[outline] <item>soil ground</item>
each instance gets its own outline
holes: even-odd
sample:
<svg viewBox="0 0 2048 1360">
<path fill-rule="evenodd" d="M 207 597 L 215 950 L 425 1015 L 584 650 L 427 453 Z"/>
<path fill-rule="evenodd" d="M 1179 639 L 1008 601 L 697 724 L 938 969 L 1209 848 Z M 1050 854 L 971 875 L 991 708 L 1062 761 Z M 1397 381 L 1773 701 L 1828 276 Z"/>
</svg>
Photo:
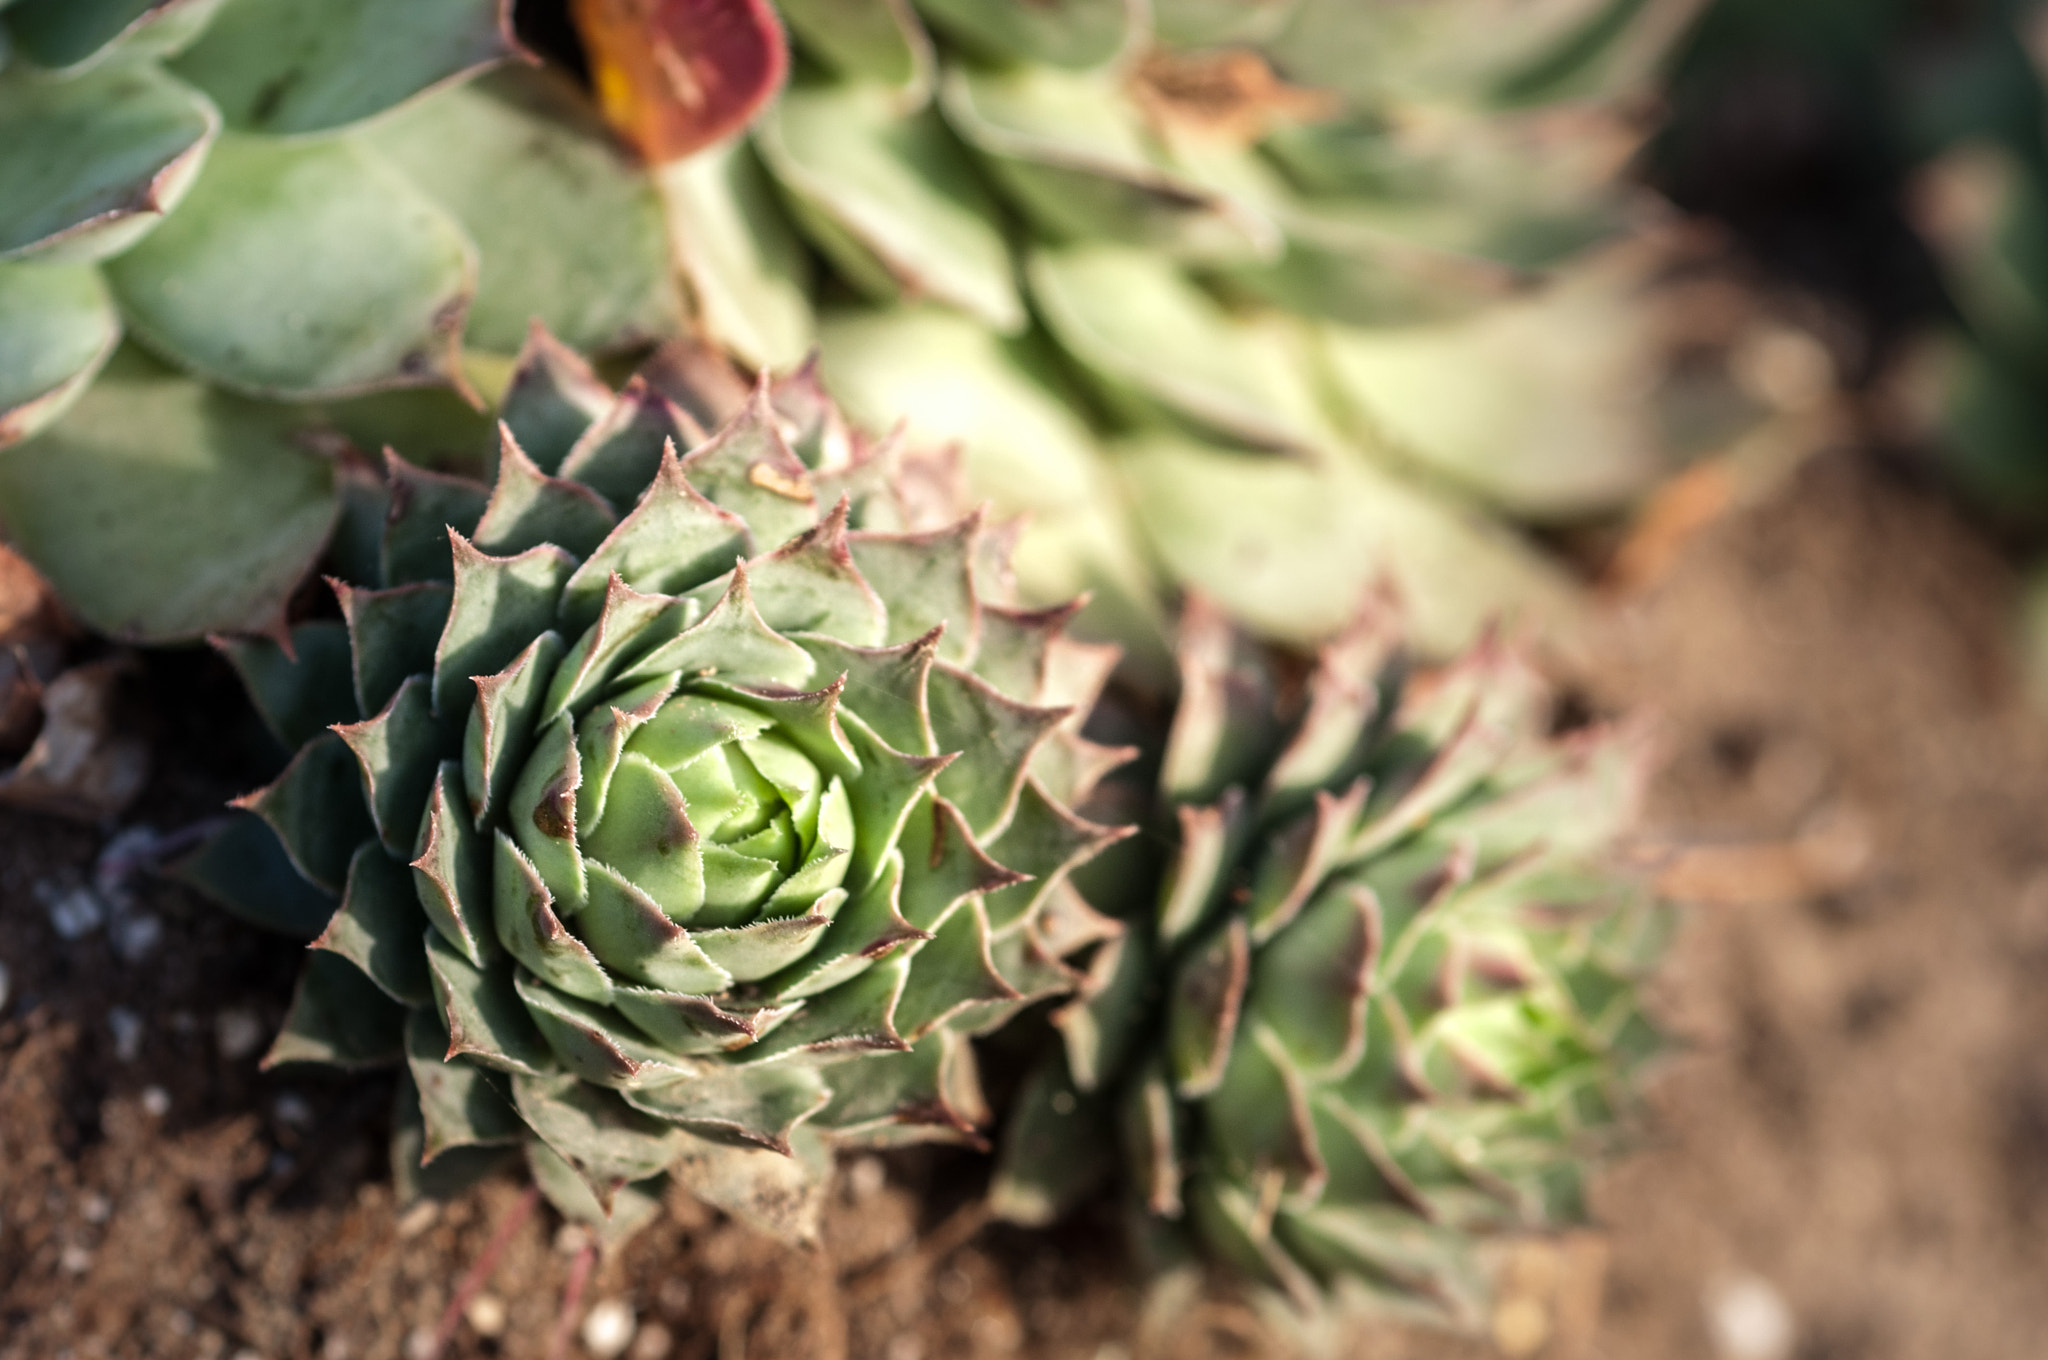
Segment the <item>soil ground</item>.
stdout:
<svg viewBox="0 0 2048 1360">
<path fill-rule="evenodd" d="M 1512 1352 L 1644 1360 L 2013 1360 L 2048 1332 L 2048 988 L 2048 741 L 2010 669 L 2003 634 L 2013 587 L 2006 567 L 1939 506 L 1857 457 L 1830 455 L 1692 542 L 1658 584 L 1612 610 L 1585 683 L 1599 705 L 1653 705 L 1665 752 L 1649 837 L 1673 884 L 1700 902 L 1662 977 L 1658 1005 L 1681 1048 L 1658 1079 L 1642 1147 L 1598 1187 L 1599 1235 L 1523 1262 L 1546 1306 L 1496 1328 Z M 259 1046 L 287 1002 L 297 951 L 238 926 L 171 885 L 146 884 L 135 911 L 161 920 L 161 940 L 128 962 L 105 927 L 62 940 L 47 904 L 84 881 L 109 832 L 20 814 L 0 817 L 0 1194 L 0 1359 L 397 1360 L 521 1197 L 509 1176 L 439 1210 L 396 1211 L 382 1143 L 388 1082 L 256 1071 Z M 979 1226 L 971 1207 L 976 1165 L 960 1154 L 901 1154 L 848 1168 L 819 1254 L 791 1254 L 678 1196 L 658 1224 L 596 1270 L 586 1299 L 626 1301 L 639 1321 L 633 1360 L 907 1360 L 1284 1354 L 1289 1346 L 1230 1300 L 1144 1312 L 1104 1220 L 1041 1236 Z M 209 727 L 211 671 L 197 660 L 158 667 L 158 711 L 194 715 L 159 732 L 160 776 L 131 820 L 174 827 L 236 790 L 243 735 Z M 449 1355 L 541 1357 L 572 1260 L 545 1211 L 514 1233 L 485 1305 L 458 1333 Z M 1492 1346 L 1388 1329 L 1359 1329 L 1346 1348 L 1363 1357 L 1480 1357 Z"/>
</svg>

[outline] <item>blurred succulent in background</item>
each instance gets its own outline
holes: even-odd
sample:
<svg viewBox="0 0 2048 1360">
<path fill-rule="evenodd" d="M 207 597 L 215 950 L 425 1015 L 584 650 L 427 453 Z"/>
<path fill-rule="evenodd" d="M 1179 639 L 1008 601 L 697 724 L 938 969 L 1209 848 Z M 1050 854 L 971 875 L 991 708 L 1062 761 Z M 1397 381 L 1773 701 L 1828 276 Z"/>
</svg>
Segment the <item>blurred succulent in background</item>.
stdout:
<svg viewBox="0 0 2048 1360">
<path fill-rule="evenodd" d="M 1069 980 L 1039 942 L 1060 916 L 1065 874 L 1119 834 L 1069 810 L 1113 753 L 1076 734 L 1115 653 L 1063 637 L 1070 610 L 1028 613 L 1002 606 L 1004 536 L 945 507 L 937 472 L 851 439 L 807 375 L 759 389 L 714 436 L 639 379 L 614 396 L 570 352 L 537 331 L 509 384 L 495 485 L 424 471 L 390 454 L 380 512 L 363 518 L 355 580 L 333 582 L 342 618 L 299 623 L 285 640 L 223 641 L 263 715 L 298 754 L 182 872 L 247 917 L 318 938 L 269 1062 L 405 1063 L 397 1162 L 401 1176 L 444 1185 L 504 1144 L 524 1144 L 540 1185 L 565 1213 L 627 1230 L 651 1207 L 646 1181 L 671 1169 L 701 1196 L 791 1238 L 814 1231 L 817 1173 L 831 1144 L 975 1139 L 984 1117 L 969 1036 Z"/>
<path fill-rule="evenodd" d="M 272 630 L 341 511 L 332 451 L 392 438 L 424 463 L 475 464 L 490 446 L 487 420 L 531 317 L 583 355 L 627 359 L 663 339 L 694 332 L 758 368 L 792 368 L 814 344 L 854 417 L 962 443 L 975 493 L 1032 518 L 1016 557 L 1024 599 L 1042 604 L 1094 589 L 1090 626 L 1146 644 L 1163 663 L 1163 583 L 1198 585 L 1262 631 L 1304 643 L 1338 626 L 1361 584 L 1389 573 L 1409 597 L 1420 642 L 1444 650 L 1502 608 L 1554 620 L 1574 610 L 1570 580 L 1508 526 L 1612 516 L 1665 473 L 1673 445 L 1697 452 L 1725 431 L 1667 372 L 1646 288 L 1655 254 L 1626 247 L 1643 205 L 1619 177 L 1640 135 L 1630 111 L 1699 0 L 1466 0 L 1430 6 L 1297 0 L 1264 3 L 807 0 L 441 0 L 17 0 L 3 9 L 0 173 L 0 441 L 0 508 L 12 537 L 97 629 L 143 641 Z"/>
<path fill-rule="evenodd" d="M 1554 705 L 1546 686 L 1509 648 L 1489 639 L 1437 673 L 1413 672 L 1395 610 L 1375 603 L 1305 668 L 1256 644 L 1198 599 L 1180 624 L 1181 688 L 1150 817 L 1160 864 L 1112 851 L 1086 889 L 1117 914 L 1094 932 L 1086 983 L 1051 1016 L 1059 1037 L 1007 1126 L 994 1199 L 998 1211 L 1025 1223 L 1050 1220 L 1115 1173 L 1159 1259 L 1171 1264 L 1190 1242 L 1303 1304 L 1358 1296 L 1472 1323 L 1487 1317 L 1482 1244 L 1489 1235 L 1576 1223 L 1597 1154 L 1615 1144 L 1639 1068 L 1659 1047 L 1636 991 L 1667 937 L 1670 915 L 1620 863 L 1646 761 L 1640 733 L 1596 727 L 1551 736 Z M 1103 797 L 1145 793 L 1111 781 Z"/>
<path fill-rule="evenodd" d="M 480 461 L 490 425 L 473 407 L 474 386 L 494 397 L 533 317 L 586 355 L 634 350 L 684 329 L 654 191 L 569 79 L 521 59 L 509 0 L 17 0 L 0 18 L 0 410 L 0 446 L 42 434 L 0 455 L 0 508 L 11 536 L 95 628 L 141 642 L 280 628 L 284 602 L 319 556 L 339 511 L 333 448 L 396 439 L 422 460 Z"/>
<path fill-rule="evenodd" d="M 708 332 L 756 364 L 791 364 L 818 341 L 828 381 L 856 417 L 961 440 L 978 490 L 1035 517 L 1018 557 L 1027 588 L 1051 595 L 1094 586 L 1098 611 L 1148 615 L 1123 630 L 1156 636 L 1155 577 L 1196 585 L 1259 630 L 1305 643 L 1339 626 L 1364 583 L 1390 573 L 1410 600 L 1421 639 L 1433 649 L 1459 645 L 1503 607 L 1555 621 L 1573 608 L 1566 578 L 1501 522 L 1561 523 L 1614 514 L 1669 470 L 1657 398 L 1663 370 L 1641 254 L 1603 249 L 1629 237 L 1644 205 L 1620 177 L 1639 136 L 1624 112 L 1697 5 L 1691 0 L 1398 4 L 1335 0 L 987 3 L 780 4 L 796 53 L 790 87 L 758 120 L 750 141 L 674 160 L 660 130 L 666 85 L 632 74 L 649 34 L 625 0 L 576 0 L 592 69 L 622 92 L 606 106 L 656 167 L 685 278 Z"/>
</svg>

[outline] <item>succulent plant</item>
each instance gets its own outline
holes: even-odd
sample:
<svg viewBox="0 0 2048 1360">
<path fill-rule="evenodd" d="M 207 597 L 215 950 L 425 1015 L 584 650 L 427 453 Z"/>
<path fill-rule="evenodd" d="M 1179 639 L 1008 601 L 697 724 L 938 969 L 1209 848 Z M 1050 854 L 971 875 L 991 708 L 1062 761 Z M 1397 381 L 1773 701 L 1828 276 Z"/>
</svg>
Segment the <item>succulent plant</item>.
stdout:
<svg viewBox="0 0 2048 1360">
<path fill-rule="evenodd" d="M 1082 1198 L 1121 1160 L 1124 1191 L 1158 1247 L 1184 1238 L 1302 1303 L 1358 1294 L 1468 1320 L 1485 1317 L 1481 1243 L 1490 1232 L 1538 1229 L 1578 1219 L 1590 1161 L 1614 1139 L 1636 1069 L 1658 1046 L 1636 993 L 1666 934 L 1667 911 L 1622 870 L 1616 852 L 1634 809 L 1644 743 L 1625 731 L 1591 728 L 1553 737 L 1549 691 L 1516 652 L 1490 638 L 1436 674 L 1412 672 L 1396 611 L 1377 602 L 1303 668 L 1253 642 L 1199 599 L 1181 621 L 1181 695 L 1159 766 L 1155 827 L 1164 865 L 1120 867 L 1124 888 L 1091 895 L 1124 908 L 1096 931 L 1085 984 L 1052 1014 L 1059 1042 L 1027 1085 L 1007 1128 L 993 1201 L 1011 1219 L 1044 1222 Z"/>
<path fill-rule="evenodd" d="M 1264 631 L 1304 642 L 1339 624 L 1359 584 L 1390 572 L 1409 595 L 1423 641 L 1448 648 L 1502 607 L 1553 620 L 1573 612 L 1570 581 L 1503 523 L 1607 514 L 1660 474 L 1662 434 L 1647 423 L 1656 358 L 1634 264 L 1593 247 L 1628 235 L 1633 197 L 1616 179 L 1635 134 L 1615 113 L 1696 0 L 1464 0 L 1430 7 L 1307 0 L 1255 4 L 902 0 L 524 0 L 521 26 L 578 18 L 592 69 L 588 90 L 520 45 L 509 0 L 17 0 L 0 12 L 0 120 L 25 133 L 0 148 L 0 360 L 0 428 L 0 488 L 8 532 L 97 629 L 139 642 L 271 628 L 341 513 L 343 489 L 319 451 L 392 433 L 422 461 L 474 461 L 530 316 L 585 355 L 619 356 L 693 329 L 759 367 L 788 369 L 819 343 L 830 380 L 860 419 L 963 442 L 975 492 L 1032 519 L 1016 555 L 1023 596 L 1042 605 L 1091 587 L 1095 625 L 1164 652 L 1161 598 L 1191 582 Z M 790 87 L 747 137 L 734 137 L 789 67 Z M 638 159 L 605 130 L 599 105 L 643 148 Z"/>
<path fill-rule="evenodd" d="M 0 507 L 10 535 L 97 630 L 146 643 L 273 627 L 339 517 L 343 493 L 328 449 L 396 436 L 418 459 L 477 463 L 490 443 L 478 392 L 494 398 L 534 316 L 588 356 L 631 351 L 685 330 L 659 203 L 646 176 L 568 78 L 535 65 L 513 34 L 510 0 L 15 0 L 0 12 L 0 320 Z"/>
<path fill-rule="evenodd" d="M 1504 607 L 1554 623 L 1573 612 L 1569 582 L 1503 522 L 1559 522 L 1612 513 L 1663 475 L 1666 440 L 1654 417 L 1660 360 L 1640 260 L 1596 248 L 1628 238 L 1639 204 L 1619 176 L 1638 135 L 1619 111 L 1696 8 L 1696 0 L 1454 0 L 1422 7 L 1371 0 L 943 1 L 779 4 L 796 50 L 789 87 L 738 142 L 674 160 L 668 84 L 641 55 L 662 40 L 630 0 L 575 0 L 588 52 L 614 118 L 655 166 L 685 278 L 707 332 L 755 364 L 790 365 L 819 342 L 828 383 L 857 418 L 962 441 L 978 489 L 1034 519 L 1019 554 L 1026 585 L 1052 596 L 1090 586 L 1127 635 L 1160 637 L 1159 580 L 1201 588 L 1260 631 L 1304 644 L 1339 627 L 1361 587 L 1386 574 L 1399 581 L 1427 646 L 1456 647 Z"/>
<path fill-rule="evenodd" d="M 1060 917 L 1065 874 L 1119 834 L 1069 810 L 1107 758 L 1075 731 L 1115 653 L 1062 635 L 1071 610 L 1024 612 L 1001 605 L 1004 539 L 976 513 L 950 518 L 930 468 L 850 438 L 808 374 L 761 387 L 714 436 L 639 378 L 614 396 L 567 350 L 537 330 L 511 381 L 494 485 L 423 471 L 389 453 L 381 515 L 363 519 L 362 580 L 333 582 L 341 617 L 300 622 L 283 638 L 222 641 L 261 712 L 297 755 L 183 871 L 243 914 L 318 936 L 269 1062 L 404 1063 L 401 1172 L 445 1179 L 479 1149 L 523 1142 L 542 1186 L 566 1212 L 630 1227 L 647 1179 L 671 1169 L 706 1198 L 793 1237 L 809 1232 L 816 1172 L 828 1144 L 974 1138 L 983 1116 L 969 1036 L 1070 979 L 1041 943 Z"/>
</svg>

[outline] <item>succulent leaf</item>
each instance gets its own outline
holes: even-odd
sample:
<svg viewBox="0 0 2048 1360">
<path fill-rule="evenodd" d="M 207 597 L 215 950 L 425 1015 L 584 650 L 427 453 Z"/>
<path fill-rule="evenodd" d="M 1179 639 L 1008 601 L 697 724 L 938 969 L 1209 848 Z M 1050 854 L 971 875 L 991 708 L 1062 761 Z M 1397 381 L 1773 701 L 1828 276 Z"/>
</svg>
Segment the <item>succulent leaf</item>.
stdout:
<svg viewBox="0 0 2048 1360">
<path fill-rule="evenodd" d="M 0 178 L 10 189 L 0 208 L 0 258 L 35 256 L 76 262 L 118 254 L 155 229 L 189 189 L 220 129 L 219 113 L 196 92 L 147 65 L 123 65 L 65 80 L 40 79 L 23 69 L 0 73 L 0 121 L 15 132 L 0 151 Z"/>
<path fill-rule="evenodd" d="M 490 352 L 511 353 L 520 348 L 534 319 L 576 351 L 607 354 L 681 331 L 682 303 L 671 275 L 659 198 L 644 172 L 608 135 L 580 93 L 560 74 L 511 64 L 423 99 L 367 130 L 369 144 L 451 212 L 478 247 L 479 270 L 466 333 L 468 343 Z M 527 450 L 548 471 L 559 467 L 560 453 L 530 445 Z"/>
<path fill-rule="evenodd" d="M 306 411 L 247 402 L 174 375 L 130 349 L 119 352 L 63 422 L 27 446 L 0 452 L 0 494 L 12 539 L 93 628 L 130 641 L 197 640 L 211 633 L 274 633 L 280 628 L 285 604 L 322 550 L 336 516 L 332 467 L 294 443 Z M 107 522 L 131 527 L 112 536 L 99 530 Z"/>
<path fill-rule="evenodd" d="M 276 136 L 312 134 L 346 127 L 395 107 L 430 89 L 521 53 L 512 29 L 510 0 L 334 0 L 311 7 L 288 0 L 228 0 L 199 39 L 175 60 L 175 70 L 214 99 L 234 128 Z"/>
<path fill-rule="evenodd" d="M 100 278 L 88 265 L 32 262 L 0 263 L 0 448 L 29 437 L 59 417 L 73 403 L 113 354 L 121 335 L 120 319 Z"/>
<path fill-rule="evenodd" d="M 455 351 L 476 273 L 475 249 L 452 217 L 364 147 L 349 139 L 302 144 L 232 135 L 220 141 L 178 212 L 140 244 L 108 264 L 108 277 L 135 333 L 149 345 L 210 380 L 253 395 L 284 399 L 336 395 L 393 387 L 456 382 Z"/>
</svg>

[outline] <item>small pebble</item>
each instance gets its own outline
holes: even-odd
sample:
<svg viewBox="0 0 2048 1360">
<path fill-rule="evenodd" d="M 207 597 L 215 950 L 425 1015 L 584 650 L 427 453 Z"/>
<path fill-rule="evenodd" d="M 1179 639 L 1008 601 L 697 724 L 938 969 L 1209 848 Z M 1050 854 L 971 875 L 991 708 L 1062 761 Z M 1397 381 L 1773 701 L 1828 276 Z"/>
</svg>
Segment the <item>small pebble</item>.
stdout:
<svg viewBox="0 0 2048 1360">
<path fill-rule="evenodd" d="M 421 1200 L 405 1212 L 397 1221 L 396 1232 L 400 1238 L 412 1238 L 424 1233 L 437 1221 L 440 1211 L 438 1202 L 431 1200 Z"/>
<path fill-rule="evenodd" d="M 115 1055 L 120 1062 L 132 1062 L 139 1057 L 145 1030 L 145 1024 L 141 1017 L 131 1010 L 118 1006 L 110 1009 L 107 1015 L 107 1022 L 114 1041 Z"/>
<path fill-rule="evenodd" d="M 886 1184 L 886 1169 L 880 1158 L 872 1156 L 864 1156 L 852 1164 L 847 1170 L 847 1185 L 852 1197 L 856 1202 L 868 1199 L 883 1190 Z"/>
<path fill-rule="evenodd" d="M 53 928 L 62 939 L 70 941 L 79 939 L 101 927 L 105 920 L 105 907 L 97 896 L 83 886 L 65 890 L 47 881 L 39 881 L 35 887 L 35 894 L 43 903 Z"/>
<path fill-rule="evenodd" d="M 272 1153 L 266 1164 L 267 1174 L 274 1178 L 283 1178 L 289 1176 L 296 1168 L 296 1159 L 285 1151 L 277 1150 Z"/>
<path fill-rule="evenodd" d="M 673 1349 L 674 1339 L 669 1329 L 659 1321 L 651 1321 L 640 1327 L 628 1354 L 629 1360 L 666 1360 Z"/>
<path fill-rule="evenodd" d="M 141 1093 L 140 1100 L 145 1113 L 154 1118 L 162 1118 L 169 1112 L 171 1105 L 169 1094 L 160 1086 L 148 1086 Z"/>
<path fill-rule="evenodd" d="M 92 1193 L 85 1198 L 81 1205 L 81 1216 L 88 1222 L 94 1224 L 104 1224 L 112 1215 L 112 1204 L 108 1197 L 99 1193 Z"/>
<path fill-rule="evenodd" d="M 1716 1354 L 1724 1360 L 1785 1360 L 1794 1352 L 1795 1330 L 1793 1315 L 1778 1290 L 1768 1281 L 1756 1275 L 1736 1275 L 1718 1282 L 1708 1289 L 1705 1300 L 1708 1326 Z"/>
<path fill-rule="evenodd" d="M 252 1349 L 244 1348 L 233 1353 L 229 1360 L 263 1360 L 262 1356 Z"/>
<path fill-rule="evenodd" d="M 922 1360 L 925 1350 L 923 1341 L 917 1335 L 905 1333 L 894 1337 L 885 1348 L 885 1360 Z"/>
<path fill-rule="evenodd" d="M 196 1329 L 196 1321 L 191 1313 L 182 1309 L 171 1311 L 166 1323 L 167 1328 L 174 1337 L 185 1338 L 190 1337 Z"/>
<path fill-rule="evenodd" d="M 92 1254 L 87 1248 L 75 1244 L 64 1248 L 60 1255 L 60 1268 L 68 1274 L 81 1275 L 90 1270 L 92 1263 Z"/>
<path fill-rule="evenodd" d="M 319 1353 L 322 1360 L 350 1360 L 352 1350 L 346 1339 L 337 1334 L 326 1337 Z"/>
<path fill-rule="evenodd" d="M 109 927 L 109 938 L 117 955 L 127 963 L 134 964 L 142 961 L 155 951 L 163 936 L 162 922 L 156 915 L 148 913 L 121 916 Z"/>
<path fill-rule="evenodd" d="M 495 1338 L 502 1334 L 507 1323 L 506 1309 L 502 1301 L 488 1292 L 478 1294 L 469 1304 L 465 1311 L 465 1317 L 471 1327 L 480 1335 L 487 1338 Z"/>
<path fill-rule="evenodd" d="M 311 1125 L 314 1119 L 314 1112 L 309 1102 L 295 1092 L 286 1092 L 279 1095 L 273 1104 L 273 1112 L 280 1123 L 296 1127 L 305 1127 Z"/>
<path fill-rule="evenodd" d="M 557 1231 L 553 1239 L 553 1248 L 559 1255 L 574 1256 L 592 1240 L 589 1231 L 581 1225 L 573 1223 L 564 1223 Z"/>
<path fill-rule="evenodd" d="M 410 1330 L 405 1339 L 403 1349 L 407 1360 L 432 1360 L 437 1351 L 435 1333 L 432 1327 L 423 1325 Z"/>
<path fill-rule="evenodd" d="M 217 1014 L 214 1025 L 216 1045 L 222 1056 L 229 1061 L 239 1061 L 255 1053 L 264 1043 L 264 1026 L 254 1014 L 244 1009 L 230 1009 Z"/>
<path fill-rule="evenodd" d="M 623 1300 L 609 1299 L 597 1303 L 585 1317 L 581 1329 L 581 1335 L 585 1349 L 597 1360 L 615 1360 L 624 1354 L 635 1337 L 636 1320 L 633 1308 Z"/>
</svg>

